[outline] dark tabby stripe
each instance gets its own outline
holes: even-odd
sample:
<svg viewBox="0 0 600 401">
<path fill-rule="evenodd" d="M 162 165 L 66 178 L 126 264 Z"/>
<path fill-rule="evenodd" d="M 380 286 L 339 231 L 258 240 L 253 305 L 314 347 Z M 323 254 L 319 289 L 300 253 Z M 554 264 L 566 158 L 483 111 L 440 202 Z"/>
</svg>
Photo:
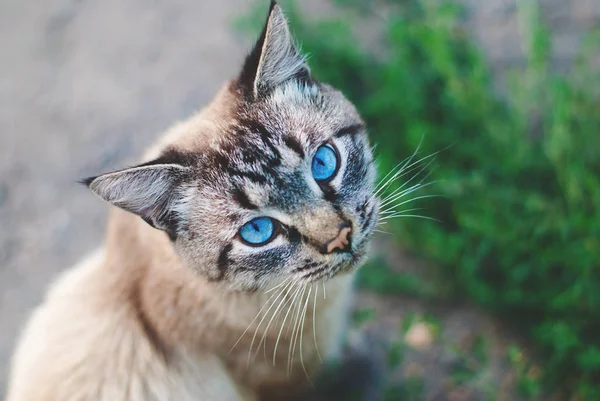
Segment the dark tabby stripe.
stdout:
<svg viewBox="0 0 600 401">
<path fill-rule="evenodd" d="M 219 272 L 219 274 L 216 280 L 219 281 L 223 280 L 229 268 L 229 253 L 233 246 L 232 242 L 223 247 L 220 253 L 218 258 L 217 265 Z"/>
<path fill-rule="evenodd" d="M 297 139 L 292 137 L 287 136 L 285 137 L 284 138 L 284 142 L 286 146 L 296 153 L 302 158 L 304 158 L 305 154 L 301 144 Z"/>
<path fill-rule="evenodd" d="M 240 188 L 236 188 L 233 193 L 233 199 L 242 207 L 246 209 L 253 210 L 259 209 L 258 208 L 258 206 L 251 202 L 244 190 Z"/>
<path fill-rule="evenodd" d="M 329 185 L 321 185 L 321 188 L 323 192 L 324 198 L 326 200 L 331 203 L 334 207 L 334 208 L 338 206 L 337 204 L 338 200 L 338 194 L 334 188 L 333 188 Z"/>
<path fill-rule="evenodd" d="M 294 268 L 294 273 L 296 273 L 311 269 L 313 269 L 317 268 L 321 266 L 321 264 L 317 262 L 309 262 L 305 264 L 295 269 Z"/>
<path fill-rule="evenodd" d="M 288 239 L 290 243 L 294 243 L 298 244 L 304 240 L 306 242 L 307 240 L 295 227 L 291 226 L 285 226 L 283 232 Z"/>
<path fill-rule="evenodd" d="M 261 184 L 265 184 L 267 181 L 267 177 L 250 171 L 242 171 L 237 169 L 231 168 L 227 168 L 226 171 L 229 175 L 237 177 L 244 177 L 249 179 L 250 181 Z"/>
<path fill-rule="evenodd" d="M 250 200 L 242 188 L 236 188 L 233 192 L 233 200 L 237 202 L 239 205 L 245 209 L 254 210 L 258 209 L 258 206 L 257 206 Z"/>
<path fill-rule="evenodd" d="M 341 129 L 336 132 L 335 137 L 340 137 L 348 135 L 355 135 L 361 132 L 364 128 L 363 124 L 355 124 Z"/>
<path fill-rule="evenodd" d="M 234 151 L 234 145 L 226 145 L 219 151 L 213 153 L 212 156 L 213 163 L 228 174 L 232 176 L 248 178 L 251 181 L 256 183 L 263 184 L 267 182 L 267 178 L 265 176 L 255 173 L 251 171 L 243 171 L 233 165 L 230 156 Z"/>
<path fill-rule="evenodd" d="M 262 159 L 266 159 L 266 163 L 267 167 L 272 168 L 276 167 L 281 165 L 281 155 L 279 151 L 275 145 L 272 140 L 273 136 L 271 132 L 269 132 L 263 124 L 258 121 L 254 120 L 248 120 L 240 122 L 244 127 L 251 132 L 258 133 L 262 142 L 269 150 L 274 157 L 266 158 L 267 155 L 262 155 Z"/>
</svg>

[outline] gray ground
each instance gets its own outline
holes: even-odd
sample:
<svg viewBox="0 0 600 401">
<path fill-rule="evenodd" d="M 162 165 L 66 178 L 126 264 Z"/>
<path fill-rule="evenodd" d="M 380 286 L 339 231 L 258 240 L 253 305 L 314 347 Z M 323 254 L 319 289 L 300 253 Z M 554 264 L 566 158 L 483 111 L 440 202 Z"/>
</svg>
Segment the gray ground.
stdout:
<svg viewBox="0 0 600 401">
<path fill-rule="evenodd" d="M 230 20 L 249 3 L 243 0 L 200 1 L 188 0 L 153 1 L 139 0 L 46 0 L 42 2 L 5 0 L 0 3 L 0 47 L 2 54 L 0 65 L 0 290 L 0 399 L 5 385 L 8 362 L 14 340 L 31 307 L 41 300 L 44 289 L 58 271 L 70 265 L 101 242 L 106 208 L 83 187 L 75 183 L 80 178 L 130 163 L 168 125 L 187 116 L 209 100 L 222 82 L 234 74 L 243 55 L 243 48 L 230 31 Z"/>
<path fill-rule="evenodd" d="M 0 0 L 0 147 L 0 349 L 0 399 L 4 391 L 9 360 L 15 338 L 32 306 L 39 302 L 47 285 L 58 271 L 76 262 L 81 256 L 101 243 L 106 208 L 77 182 L 78 178 L 127 165 L 163 130 L 176 120 L 184 118 L 209 100 L 220 84 L 235 73 L 246 49 L 231 32 L 231 19 L 247 8 L 250 0 L 101 0 Z M 502 0 L 484 2 L 469 1 L 475 8 L 472 26 L 493 59 L 501 65 L 519 60 L 520 52 L 513 2 Z M 577 31 L 597 22 L 600 12 L 597 0 L 578 0 L 569 5 L 563 1 L 548 0 L 550 17 L 561 31 L 558 56 L 571 57 Z"/>
</svg>

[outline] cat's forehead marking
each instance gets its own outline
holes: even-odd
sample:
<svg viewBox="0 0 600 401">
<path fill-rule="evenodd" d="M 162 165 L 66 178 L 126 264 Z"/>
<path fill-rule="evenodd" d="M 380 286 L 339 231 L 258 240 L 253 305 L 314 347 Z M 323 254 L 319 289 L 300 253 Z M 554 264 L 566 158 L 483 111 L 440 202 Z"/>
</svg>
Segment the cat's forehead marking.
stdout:
<svg viewBox="0 0 600 401">
<path fill-rule="evenodd" d="M 308 182 L 312 157 L 317 148 L 329 140 L 336 138 L 341 129 L 351 126 L 361 126 L 361 121 L 355 110 L 338 91 L 320 83 L 302 84 L 292 81 L 277 88 L 267 96 L 257 101 L 247 101 L 241 96 L 235 97 L 235 103 L 230 96 L 225 111 L 211 113 L 211 120 L 221 133 L 202 149 L 198 149 L 198 156 L 202 161 L 199 175 L 203 175 L 200 185 L 201 192 L 209 192 L 221 199 L 224 205 L 233 205 L 250 213 L 267 207 L 292 212 L 306 202 L 314 200 L 315 192 Z"/>
<path fill-rule="evenodd" d="M 303 179 L 304 171 L 307 167 L 306 155 L 307 151 L 302 139 L 293 133 L 285 132 L 276 124 L 264 124 L 256 120 L 246 120 L 237 122 L 230 137 L 223 141 L 221 145 L 216 149 L 213 159 L 215 166 L 224 173 L 221 184 L 223 188 L 222 195 L 242 208 L 248 210 L 254 210 L 267 207 L 288 208 L 299 200 L 306 198 L 309 190 Z"/>
<path fill-rule="evenodd" d="M 239 97 L 235 112 L 229 113 L 230 120 L 224 122 L 224 134 L 211 147 L 208 167 L 220 171 L 217 182 L 209 182 L 213 191 L 218 191 L 218 196 L 247 211 L 254 211 L 264 208 L 276 208 L 292 212 L 305 202 L 314 198 L 316 194 L 307 181 L 313 154 L 320 145 L 336 136 L 340 129 L 361 123 L 354 110 L 341 103 L 339 93 L 326 86 L 318 84 L 299 84 L 293 82 L 276 89 L 267 97 L 258 102 L 248 103 Z"/>
</svg>

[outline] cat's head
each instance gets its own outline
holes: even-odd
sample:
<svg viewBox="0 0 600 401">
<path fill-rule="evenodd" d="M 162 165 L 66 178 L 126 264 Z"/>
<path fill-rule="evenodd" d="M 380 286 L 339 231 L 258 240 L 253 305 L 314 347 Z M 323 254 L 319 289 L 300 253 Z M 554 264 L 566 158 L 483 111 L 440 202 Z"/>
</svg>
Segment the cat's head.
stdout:
<svg viewBox="0 0 600 401">
<path fill-rule="evenodd" d="M 151 161 L 135 167 L 87 179 L 90 189 L 110 203 L 140 216 L 151 225 L 169 235 L 178 253 L 187 265 L 211 280 L 226 283 L 233 288 L 248 290 L 264 289 L 284 280 L 310 283 L 352 271 L 362 261 L 378 217 L 378 201 L 374 195 L 375 167 L 364 124 L 352 104 L 338 90 L 312 79 L 308 65 L 295 46 L 280 6 L 272 3 L 266 25 L 255 47 L 247 57 L 240 75 L 226 86 L 206 110 L 173 130 L 162 143 Z"/>
</svg>

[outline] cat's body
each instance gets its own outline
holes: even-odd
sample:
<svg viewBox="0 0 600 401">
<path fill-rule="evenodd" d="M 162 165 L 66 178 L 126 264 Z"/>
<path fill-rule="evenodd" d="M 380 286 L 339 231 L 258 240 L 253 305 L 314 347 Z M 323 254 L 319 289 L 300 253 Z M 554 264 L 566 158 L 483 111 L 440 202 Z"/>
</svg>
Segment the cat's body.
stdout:
<svg viewBox="0 0 600 401">
<path fill-rule="evenodd" d="M 378 203 L 373 195 L 374 167 L 363 125 L 352 105 L 337 91 L 310 78 L 308 68 L 293 46 L 281 8 L 273 3 L 266 28 L 238 79 L 229 82 L 205 110 L 167 132 L 139 166 L 89 179 L 87 183 L 94 192 L 120 209 L 111 210 L 105 247 L 61 277 L 32 316 L 14 357 L 7 401 L 217 401 L 284 400 L 301 393 L 324 360 L 339 355 L 351 294 L 352 276 L 363 258 L 377 218 Z M 265 228 L 270 230 L 264 241 L 255 239 Z M 324 163 L 335 163 L 335 171 L 328 171 Z M 327 153 L 316 161 L 315 151 Z"/>
<path fill-rule="evenodd" d="M 290 376 L 287 367 L 293 320 L 289 322 L 281 337 L 275 366 L 272 361 L 272 347 L 281 327 L 279 323 L 270 326 L 266 359 L 262 346 L 248 366 L 248 354 L 255 329 L 260 320 L 253 321 L 272 293 L 224 293 L 196 277 L 178 261 L 177 256 L 172 253 L 168 239 L 136 217 L 115 209 L 110 218 L 108 244 L 111 254 L 101 250 L 62 276 L 53 287 L 42 306 L 36 311 L 23 337 L 14 367 L 9 401 L 42 401 L 78 400 L 119 401 L 258 400 L 259 393 L 277 392 L 294 393 L 294 383 L 305 385 L 306 381 L 297 344 Z M 327 282 L 326 299 L 320 287 L 316 320 L 318 350 L 324 357 L 338 351 L 350 292 L 350 274 Z M 312 329 L 312 309 L 305 314 L 310 323 L 304 326 L 302 355 L 305 368 L 312 374 L 321 364 L 315 345 Z M 258 329 L 253 350 L 254 355 L 264 331 Z"/>
</svg>

